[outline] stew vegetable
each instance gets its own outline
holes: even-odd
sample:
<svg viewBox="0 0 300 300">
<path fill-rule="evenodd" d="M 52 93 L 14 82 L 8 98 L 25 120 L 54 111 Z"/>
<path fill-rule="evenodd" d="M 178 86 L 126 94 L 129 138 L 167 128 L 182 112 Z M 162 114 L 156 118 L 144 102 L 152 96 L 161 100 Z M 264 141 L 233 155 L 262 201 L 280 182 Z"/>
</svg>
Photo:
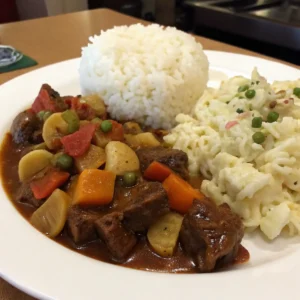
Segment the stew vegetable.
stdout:
<svg viewBox="0 0 300 300">
<path fill-rule="evenodd" d="M 145 128 L 133 121 L 123 123 L 110 119 L 102 100 L 96 96 L 81 97 L 61 96 L 45 83 L 30 108 L 17 115 L 2 145 L 1 154 L 3 184 L 9 196 L 18 209 L 37 229 L 62 244 L 79 252 L 107 262 L 140 269 L 170 272 L 209 272 L 236 262 L 248 261 L 248 252 L 241 246 L 244 230 L 241 219 L 226 205 L 217 206 L 212 200 L 207 198 L 196 188 L 200 186 L 201 178 L 190 178 L 187 167 L 187 155 L 179 150 L 169 148 L 161 141 L 165 131 Z"/>
</svg>

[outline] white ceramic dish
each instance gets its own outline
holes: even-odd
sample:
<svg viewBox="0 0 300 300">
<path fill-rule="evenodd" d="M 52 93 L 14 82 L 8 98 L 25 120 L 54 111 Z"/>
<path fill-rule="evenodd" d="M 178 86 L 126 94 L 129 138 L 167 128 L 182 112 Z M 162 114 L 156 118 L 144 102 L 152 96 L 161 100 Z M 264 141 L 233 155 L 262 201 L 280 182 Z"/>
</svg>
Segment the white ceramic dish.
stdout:
<svg viewBox="0 0 300 300">
<path fill-rule="evenodd" d="M 265 299 L 280 300 L 291 297 L 297 299 L 299 292 L 298 288 L 300 273 L 300 238 L 286 239 L 280 238 L 271 243 L 266 241 L 258 234 L 246 235 L 243 244 L 250 252 L 251 257 L 249 263 L 238 266 L 231 270 L 209 274 L 174 274 L 154 273 L 129 269 L 101 262 L 79 254 L 68 249 L 54 242 L 36 230 L 19 214 L 0 186 L 0 274 L 3 278 L 24 291 L 40 299 L 111 299 L 141 299 L 145 300 L 162 299 L 178 300 L 183 299 L 227 299 L 260 300 Z M 15 115 L 33 101 L 42 83 L 48 83 L 62 94 L 70 94 L 75 95 L 80 93 L 77 68 L 80 60 L 74 59 L 39 69 L 14 79 L 0 86 L 0 97 L 2 105 L 0 112 L 0 124 L 1 140 L 8 129 Z M 210 62 L 210 85 L 215 86 L 227 76 L 233 76 L 239 74 L 249 76 L 254 66 L 258 67 L 260 72 L 271 81 L 276 80 L 294 80 L 300 77 L 300 71 L 284 65 L 253 57 L 222 52 L 206 51 Z"/>
</svg>

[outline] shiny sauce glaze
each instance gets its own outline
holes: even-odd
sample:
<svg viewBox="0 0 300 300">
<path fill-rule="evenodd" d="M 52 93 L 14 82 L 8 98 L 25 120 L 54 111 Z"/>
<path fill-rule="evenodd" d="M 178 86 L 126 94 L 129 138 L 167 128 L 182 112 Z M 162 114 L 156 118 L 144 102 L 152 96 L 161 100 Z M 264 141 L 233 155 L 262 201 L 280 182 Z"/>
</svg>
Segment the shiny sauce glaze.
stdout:
<svg viewBox="0 0 300 300">
<path fill-rule="evenodd" d="M 150 247 L 145 237 L 141 237 L 133 252 L 126 261 L 121 264 L 113 260 L 105 245 L 99 239 L 82 246 L 78 246 L 70 239 L 65 230 L 53 240 L 70 249 L 95 259 L 136 269 L 161 272 L 186 273 L 196 273 L 197 270 L 192 259 L 185 255 L 179 244 L 173 256 L 169 258 L 163 258 L 153 252 Z M 3 186 L 9 198 L 17 209 L 25 219 L 29 220 L 35 208 L 25 204 L 14 201 L 17 191 L 20 186 L 18 175 L 18 163 L 23 153 L 26 149 L 19 148 L 14 143 L 10 134 L 7 134 L 2 144 L 1 155 L 1 176 Z M 126 205 L 129 197 L 132 196 L 129 190 L 120 186 L 122 185 L 117 185 L 114 199 L 114 203 L 109 209 L 110 212 L 121 208 Z M 249 253 L 244 247 L 240 246 L 238 254 L 234 262 L 236 264 L 243 263 L 249 260 Z M 200 186 L 202 181 L 202 177 L 191 177 L 190 184 L 196 188 Z"/>
</svg>

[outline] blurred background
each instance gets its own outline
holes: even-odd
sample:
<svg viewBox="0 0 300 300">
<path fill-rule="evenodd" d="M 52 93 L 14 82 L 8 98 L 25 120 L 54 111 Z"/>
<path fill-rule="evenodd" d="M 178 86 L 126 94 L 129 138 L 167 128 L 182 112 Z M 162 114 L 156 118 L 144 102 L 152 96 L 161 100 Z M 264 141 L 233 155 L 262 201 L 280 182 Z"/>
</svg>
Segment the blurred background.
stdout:
<svg viewBox="0 0 300 300">
<path fill-rule="evenodd" d="M 106 7 L 133 16 L 164 25 L 175 26 L 179 29 L 248 49 L 300 65 L 300 0 L 0 0 L 0 24 L 10 22 L 74 12 L 89 9 L 93 9 Z"/>
</svg>

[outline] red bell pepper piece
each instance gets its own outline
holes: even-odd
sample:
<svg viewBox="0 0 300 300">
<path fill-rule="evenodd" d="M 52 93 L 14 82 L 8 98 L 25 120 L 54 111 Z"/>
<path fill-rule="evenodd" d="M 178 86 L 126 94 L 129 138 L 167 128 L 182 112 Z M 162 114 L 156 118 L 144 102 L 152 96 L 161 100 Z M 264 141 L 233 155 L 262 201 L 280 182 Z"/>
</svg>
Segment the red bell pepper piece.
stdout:
<svg viewBox="0 0 300 300">
<path fill-rule="evenodd" d="M 77 115 L 78 115 L 79 119 L 84 120 L 91 120 L 96 117 L 95 111 L 86 103 L 82 103 L 80 102 L 80 98 L 78 97 L 66 96 L 68 97 L 64 97 L 64 100 L 66 104 L 71 108 L 69 109 L 76 111 Z"/>
<path fill-rule="evenodd" d="M 62 145 L 63 143 L 65 153 L 73 157 L 75 157 L 81 156 L 89 149 L 91 142 L 92 139 L 97 127 L 97 125 L 91 123 L 84 126 L 77 131 L 72 134 L 66 136 L 62 138 L 61 139 Z"/>
<path fill-rule="evenodd" d="M 40 91 L 33 104 L 32 105 L 32 110 L 36 113 L 41 112 L 39 111 L 45 110 L 53 112 L 57 111 L 56 110 L 54 102 L 52 101 L 51 100 L 50 96 L 47 90 L 42 87 L 40 90 Z"/>
<path fill-rule="evenodd" d="M 70 175 L 69 173 L 60 171 L 56 169 L 52 169 L 46 173 L 44 177 L 35 180 L 30 183 L 30 187 L 36 199 L 42 199 L 46 198 L 51 195 L 54 190 L 63 184 L 67 181 Z"/>
</svg>

